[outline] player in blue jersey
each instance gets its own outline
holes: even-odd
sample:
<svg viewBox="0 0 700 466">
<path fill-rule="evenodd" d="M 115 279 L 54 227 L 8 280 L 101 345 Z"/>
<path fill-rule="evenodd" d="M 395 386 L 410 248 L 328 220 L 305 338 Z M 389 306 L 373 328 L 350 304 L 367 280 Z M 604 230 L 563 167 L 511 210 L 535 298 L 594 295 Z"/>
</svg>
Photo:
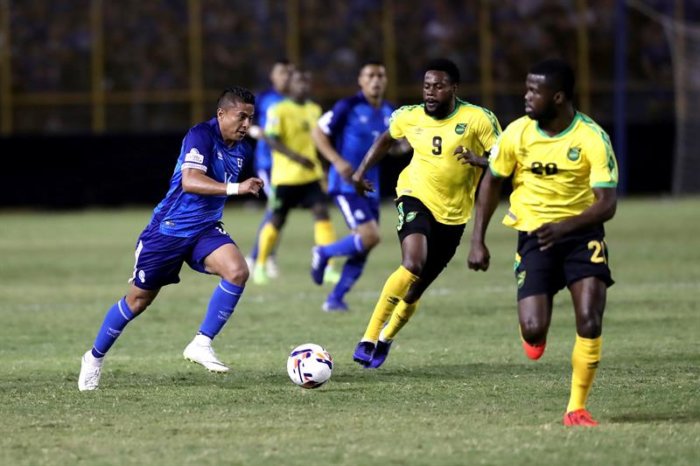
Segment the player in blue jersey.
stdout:
<svg viewBox="0 0 700 466">
<path fill-rule="evenodd" d="M 256 99 L 256 121 L 249 131 L 249 135 L 257 140 L 255 151 L 254 165 L 257 176 L 263 180 L 265 193 L 269 201 L 273 194 L 271 181 L 272 157 L 270 145 L 263 136 L 266 123 L 268 110 L 276 104 L 283 100 L 288 90 L 290 76 L 295 67 L 286 59 L 279 59 L 274 64 L 270 72 L 271 87 L 260 93 Z M 246 258 L 248 265 L 251 269 L 255 266 L 259 251 L 258 238 L 261 229 L 270 219 L 273 210 L 269 206 L 273 203 L 268 201 L 268 206 L 258 228 L 258 233 L 250 253 Z M 279 274 L 276 259 L 276 247 L 267 258 L 265 266 L 268 278 L 276 278 Z"/>
<path fill-rule="evenodd" d="M 361 275 L 369 253 L 380 241 L 379 222 L 379 171 L 377 166 L 366 172 L 366 176 L 376 189 L 367 196 L 357 195 L 350 178 L 377 137 L 386 131 L 394 108 L 383 99 L 387 84 L 386 68 L 380 62 L 367 62 L 361 67 L 358 78 L 360 90 L 357 94 L 340 100 L 320 119 L 312 134 L 319 151 L 331 164 L 328 179 L 328 188 L 352 233 L 333 243 L 313 248 L 311 274 L 313 281 L 320 285 L 323 281 L 324 270 L 330 258 L 337 256 L 347 256 L 340 279 L 323 304 L 323 311 L 348 311 L 348 306 L 343 299 Z"/>
<path fill-rule="evenodd" d="M 185 136 L 167 194 L 154 210 L 150 223 L 145 227 L 137 241 L 135 253 L 135 265 L 128 293 L 109 309 L 98 332 L 92 348 L 83 355 L 78 383 L 79 391 L 94 390 L 98 387 L 105 355 L 128 324 L 151 304 L 163 286 L 179 282 L 179 272 L 184 262 L 198 272 L 219 275 L 221 279 L 211 297 L 206 314 L 197 334 L 183 352 L 185 359 L 198 363 L 213 372 L 226 372 L 230 369 L 218 359 L 211 346 L 212 339 L 219 333 L 231 315 L 244 289 L 249 273 L 244 257 L 223 227 L 221 220 L 227 196 L 249 194 L 258 195 L 263 186 L 262 179 L 251 177 L 239 183 L 238 178 L 246 159 L 252 156 L 252 147 L 243 140 L 251 124 L 254 113 L 255 96 L 249 90 L 239 87 L 225 89 L 217 103 L 216 117 L 192 127 Z"/>
</svg>

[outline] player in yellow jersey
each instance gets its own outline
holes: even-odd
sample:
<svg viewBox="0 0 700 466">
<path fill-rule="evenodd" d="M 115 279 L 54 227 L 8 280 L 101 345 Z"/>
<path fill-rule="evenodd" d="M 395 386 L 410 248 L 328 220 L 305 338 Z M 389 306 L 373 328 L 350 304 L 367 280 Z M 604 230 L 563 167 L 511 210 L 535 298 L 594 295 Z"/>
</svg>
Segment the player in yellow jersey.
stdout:
<svg viewBox="0 0 700 466">
<path fill-rule="evenodd" d="M 273 192 L 270 200 L 272 213 L 269 222 L 261 229 L 258 240 L 259 250 L 253 275 L 253 281 L 257 284 L 266 284 L 269 280 L 265 268 L 266 260 L 274 248 L 279 234 L 285 223 L 289 210 L 300 205 L 311 210 L 315 220 L 314 230 L 315 244 L 324 245 L 335 241 L 335 232 L 329 218 L 328 199 L 320 184 L 323 174 L 322 168 L 311 133 L 321 114 L 321 107 L 309 99 L 311 76 L 309 72 L 301 69 L 292 70 L 289 83 L 289 96 L 269 109 L 264 133 L 265 139 L 272 149 L 273 159 L 271 177 Z"/>
<path fill-rule="evenodd" d="M 423 104 L 401 107 L 393 113 L 388 129 L 372 145 L 352 177 L 357 191 L 362 195 L 373 188 L 364 177 L 366 171 L 384 157 L 396 140 L 405 137 L 414 151 L 410 164 L 401 172 L 396 186 L 398 218 L 398 235 L 401 243 L 402 261 L 398 269 L 387 279 L 364 334 L 354 353 L 353 359 L 364 367 L 377 368 L 384 363 L 395 336 L 416 311 L 420 297 L 453 257 L 473 207 L 475 190 L 483 170 L 488 164 L 486 156 L 500 132 L 500 126 L 495 116 L 489 110 L 460 100 L 456 96 L 460 71 L 452 61 L 437 58 L 426 66 L 423 83 Z M 462 154 L 458 160 L 456 153 Z"/>
<path fill-rule="evenodd" d="M 480 187 L 468 262 L 470 269 L 486 271 L 489 267 L 490 253 L 485 244 L 485 234 L 491 217 L 498 203 L 502 179 L 512 175 L 513 191 L 510 197 L 510 206 L 503 223 L 519 231 L 515 266 L 520 332 L 526 356 L 536 361 L 543 354 L 553 309 L 553 296 L 566 285 L 572 297 L 576 321 L 576 337 L 572 357 L 573 370 L 570 397 L 563 421 L 565 425 L 597 426 L 585 404 L 601 357 L 602 323 L 607 288 L 614 283 L 608 265 L 608 255 L 603 224 L 614 216 L 616 205 L 617 165 L 608 135 L 589 117 L 577 111 L 573 106 L 574 72 L 566 62 L 553 58 L 535 65 L 526 77 L 525 116 L 511 123 L 502 134 L 490 155 L 490 164 Z"/>
</svg>

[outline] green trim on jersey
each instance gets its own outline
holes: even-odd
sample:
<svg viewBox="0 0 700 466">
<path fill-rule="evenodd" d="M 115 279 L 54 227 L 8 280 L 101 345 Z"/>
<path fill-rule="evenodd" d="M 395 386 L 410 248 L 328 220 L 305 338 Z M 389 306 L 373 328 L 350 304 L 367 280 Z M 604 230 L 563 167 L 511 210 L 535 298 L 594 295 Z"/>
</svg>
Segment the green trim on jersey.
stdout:
<svg viewBox="0 0 700 466">
<path fill-rule="evenodd" d="M 455 106 L 454 110 L 450 114 L 443 118 L 437 118 L 431 115 L 425 114 L 434 120 L 439 121 L 446 120 L 450 118 L 456 114 L 461 106 L 465 104 L 466 103 L 462 101 L 458 98 L 455 98 Z M 420 105 L 424 107 L 425 103 Z"/>
<path fill-rule="evenodd" d="M 490 164 L 489 165 L 489 169 L 492 175 L 497 178 L 507 178 L 508 176 L 509 175 L 504 175 L 497 172 L 492 168 Z"/>
<path fill-rule="evenodd" d="M 612 178 L 616 178 L 615 173 L 617 166 L 610 139 L 607 133 L 594 121 L 587 115 L 579 112 L 581 116 L 581 121 L 589 127 L 600 136 L 603 141 L 606 151 L 606 155 L 608 163 L 607 166 Z"/>
<path fill-rule="evenodd" d="M 415 108 L 424 106 L 424 104 L 414 104 L 412 105 L 405 105 L 400 107 L 394 111 L 392 113 L 389 121 L 390 125 L 399 114 L 404 112 L 413 110 Z"/>
<path fill-rule="evenodd" d="M 615 182 L 603 182 L 599 183 L 596 183 L 590 186 L 593 188 L 613 188 L 617 187 L 617 183 Z"/>
<path fill-rule="evenodd" d="M 559 133 L 551 136 L 542 130 L 539 125 L 539 121 L 537 121 L 535 126 L 539 134 L 544 137 L 549 139 L 561 137 L 572 131 L 576 123 L 580 120 L 582 120 L 580 112 L 577 111 L 571 123 L 566 129 Z"/>
<path fill-rule="evenodd" d="M 480 109 L 484 112 L 491 125 L 493 133 L 498 137 L 501 133 L 497 118 L 493 112 L 484 107 L 464 101 L 458 98 L 457 100 L 466 106 Z"/>
</svg>

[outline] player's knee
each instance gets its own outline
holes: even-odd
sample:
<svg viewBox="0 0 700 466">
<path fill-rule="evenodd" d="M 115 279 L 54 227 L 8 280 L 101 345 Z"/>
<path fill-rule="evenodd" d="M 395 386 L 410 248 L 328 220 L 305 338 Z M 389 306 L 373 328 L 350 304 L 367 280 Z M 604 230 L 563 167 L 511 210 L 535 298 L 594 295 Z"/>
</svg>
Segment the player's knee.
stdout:
<svg viewBox="0 0 700 466">
<path fill-rule="evenodd" d="M 221 273 L 221 277 L 225 280 L 229 282 L 239 286 L 243 286 L 247 281 L 250 273 L 246 263 L 245 262 L 242 264 L 238 264 L 227 266 L 223 272 Z"/>
<path fill-rule="evenodd" d="M 422 261 L 411 258 L 404 258 L 402 262 L 402 266 L 415 276 L 420 276 L 423 270 L 424 264 Z"/>
<path fill-rule="evenodd" d="M 134 297 L 127 296 L 126 302 L 130 309 L 133 314 L 138 314 L 146 310 L 146 309 L 152 302 L 154 298 L 140 296 Z"/>
<path fill-rule="evenodd" d="M 602 332 L 602 313 L 593 311 L 587 311 L 578 316 L 576 325 L 577 333 L 580 337 L 593 339 L 599 337 Z"/>
<path fill-rule="evenodd" d="M 361 240 L 364 248 L 367 251 L 371 250 L 379 244 L 381 240 L 381 238 L 378 232 L 370 231 L 372 232 L 365 232 L 361 233 Z"/>
<path fill-rule="evenodd" d="M 546 322 L 540 320 L 535 318 L 529 318 L 520 322 L 520 328 L 522 337 L 524 341 L 531 345 L 540 344 L 546 340 L 547 330 Z"/>
</svg>

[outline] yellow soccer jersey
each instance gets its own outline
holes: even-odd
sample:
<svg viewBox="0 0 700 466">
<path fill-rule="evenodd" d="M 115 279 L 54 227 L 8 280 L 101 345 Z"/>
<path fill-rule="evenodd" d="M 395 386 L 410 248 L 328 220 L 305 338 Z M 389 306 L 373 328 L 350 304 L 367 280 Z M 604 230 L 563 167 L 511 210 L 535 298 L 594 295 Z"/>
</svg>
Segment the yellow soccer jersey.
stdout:
<svg viewBox="0 0 700 466">
<path fill-rule="evenodd" d="M 510 197 L 510 208 L 502 223 L 521 231 L 531 231 L 546 223 L 557 222 L 579 214 L 589 207 L 595 200 L 592 188 L 616 187 L 618 178 L 617 164 L 608 134 L 587 115 L 577 112 L 570 126 L 557 136 L 549 136 L 540 129 L 537 122 L 526 116 L 520 118 L 509 125 L 498 140 L 490 155 L 490 169 L 493 175 L 500 177 L 513 176 L 513 191 Z"/>
<path fill-rule="evenodd" d="M 287 147 L 313 161 L 315 165 L 313 169 L 306 168 L 278 151 L 272 151 L 273 161 L 272 165 L 271 182 L 273 186 L 282 185 L 300 185 L 320 180 L 323 174 L 322 167 L 317 155 L 315 145 L 311 135 L 311 130 L 316 124 L 321 115 L 321 106 L 309 100 L 301 104 L 290 99 L 286 99 L 268 109 L 265 131 L 266 136 L 276 137 Z"/>
<path fill-rule="evenodd" d="M 396 188 L 397 196 L 407 195 L 417 198 L 431 211 L 438 222 L 449 225 L 465 224 L 469 219 L 474 202 L 475 189 L 482 172 L 482 168 L 461 164 L 453 154 L 456 147 L 460 145 L 470 149 L 477 155 L 490 151 L 501 130 L 495 115 L 487 109 L 467 103 L 458 99 L 453 113 L 443 119 L 436 119 L 426 114 L 423 105 L 404 106 L 395 111 L 391 118 L 389 130 L 392 137 L 396 139 L 406 137 L 414 151 L 411 161 L 399 176 Z"/>
</svg>

